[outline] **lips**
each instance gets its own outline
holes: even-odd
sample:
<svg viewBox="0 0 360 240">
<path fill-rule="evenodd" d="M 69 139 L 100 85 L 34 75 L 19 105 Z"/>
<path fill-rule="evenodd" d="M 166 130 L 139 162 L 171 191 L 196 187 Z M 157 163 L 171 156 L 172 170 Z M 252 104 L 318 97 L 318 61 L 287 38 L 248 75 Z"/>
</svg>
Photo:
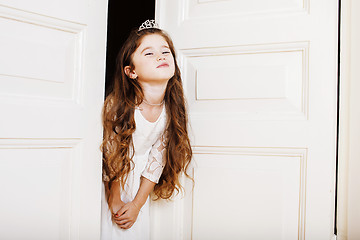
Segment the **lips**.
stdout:
<svg viewBox="0 0 360 240">
<path fill-rule="evenodd" d="M 165 63 L 162 64 L 156 67 L 158 68 L 165 67 L 169 67 L 169 64 Z"/>
</svg>

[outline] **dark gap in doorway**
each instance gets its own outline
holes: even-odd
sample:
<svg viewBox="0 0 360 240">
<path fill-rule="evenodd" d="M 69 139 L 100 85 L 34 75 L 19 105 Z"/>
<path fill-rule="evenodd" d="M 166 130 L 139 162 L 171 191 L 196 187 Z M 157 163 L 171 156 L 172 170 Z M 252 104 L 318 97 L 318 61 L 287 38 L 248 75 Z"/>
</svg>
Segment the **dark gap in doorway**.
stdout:
<svg viewBox="0 0 360 240">
<path fill-rule="evenodd" d="M 334 227 L 334 234 L 337 235 L 337 231 L 338 201 L 337 195 L 338 185 L 338 174 L 339 168 L 338 170 L 339 158 L 339 135 L 340 107 L 340 83 L 341 85 L 340 78 L 340 54 L 341 26 L 341 0 L 339 0 L 338 3 L 338 54 L 337 65 L 338 63 L 337 70 L 338 68 L 337 77 L 338 81 L 337 88 L 337 129 L 336 156 L 336 168 L 335 197 L 335 206 Z"/>
<path fill-rule="evenodd" d="M 142 23 L 148 19 L 155 19 L 155 0 L 133 0 L 129 1 L 109 0 L 108 5 L 107 49 L 106 52 L 106 66 L 105 89 L 105 95 L 106 97 L 111 90 L 114 75 L 116 60 L 117 55 L 123 43 L 126 39 L 130 31 L 134 28 L 138 28 Z"/>
</svg>

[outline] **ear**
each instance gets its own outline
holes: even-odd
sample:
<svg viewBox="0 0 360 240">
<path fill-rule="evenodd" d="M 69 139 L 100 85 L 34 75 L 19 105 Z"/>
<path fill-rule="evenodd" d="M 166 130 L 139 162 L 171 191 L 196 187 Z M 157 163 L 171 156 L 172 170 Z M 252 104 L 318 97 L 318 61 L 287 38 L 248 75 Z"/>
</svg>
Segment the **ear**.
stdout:
<svg viewBox="0 0 360 240">
<path fill-rule="evenodd" d="M 135 71 L 131 69 L 131 68 L 130 66 L 126 66 L 124 69 L 125 74 L 130 78 L 132 79 L 136 79 L 137 77 L 137 75 Z"/>
</svg>

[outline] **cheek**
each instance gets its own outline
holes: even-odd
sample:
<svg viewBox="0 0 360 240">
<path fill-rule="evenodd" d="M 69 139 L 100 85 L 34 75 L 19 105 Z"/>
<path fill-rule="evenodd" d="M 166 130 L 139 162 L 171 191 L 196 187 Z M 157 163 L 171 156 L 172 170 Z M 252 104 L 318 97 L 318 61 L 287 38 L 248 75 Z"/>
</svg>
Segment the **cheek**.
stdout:
<svg viewBox="0 0 360 240">
<path fill-rule="evenodd" d="M 173 57 L 171 57 L 171 61 L 170 59 L 172 65 L 175 66 L 175 62 Z"/>
<path fill-rule="evenodd" d="M 173 63 L 173 67 L 172 71 L 173 73 L 171 74 L 175 75 L 175 65 Z"/>
<path fill-rule="evenodd" d="M 145 64 L 147 63 L 145 62 L 141 59 L 139 59 L 135 62 L 134 63 L 134 68 L 135 72 L 141 72 L 146 71 L 149 64 Z"/>
</svg>

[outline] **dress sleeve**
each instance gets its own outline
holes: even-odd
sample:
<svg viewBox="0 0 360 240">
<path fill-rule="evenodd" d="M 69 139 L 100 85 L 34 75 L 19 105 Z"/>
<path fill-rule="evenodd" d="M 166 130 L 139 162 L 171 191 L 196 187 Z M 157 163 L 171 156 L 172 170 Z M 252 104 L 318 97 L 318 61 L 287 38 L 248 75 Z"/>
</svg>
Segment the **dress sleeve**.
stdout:
<svg viewBox="0 0 360 240">
<path fill-rule="evenodd" d="M 162 135 L 155 143 L 152 147 L 151 152 L 150 150 L 148 161 L 146 166 L 142 174 L 142 176 L 148 179 L 153 182 L 158 183 L 159 180 L 165 166 L 166 161 L 165 152 L 165 143 L 164 138 Z"/>
</svg>

